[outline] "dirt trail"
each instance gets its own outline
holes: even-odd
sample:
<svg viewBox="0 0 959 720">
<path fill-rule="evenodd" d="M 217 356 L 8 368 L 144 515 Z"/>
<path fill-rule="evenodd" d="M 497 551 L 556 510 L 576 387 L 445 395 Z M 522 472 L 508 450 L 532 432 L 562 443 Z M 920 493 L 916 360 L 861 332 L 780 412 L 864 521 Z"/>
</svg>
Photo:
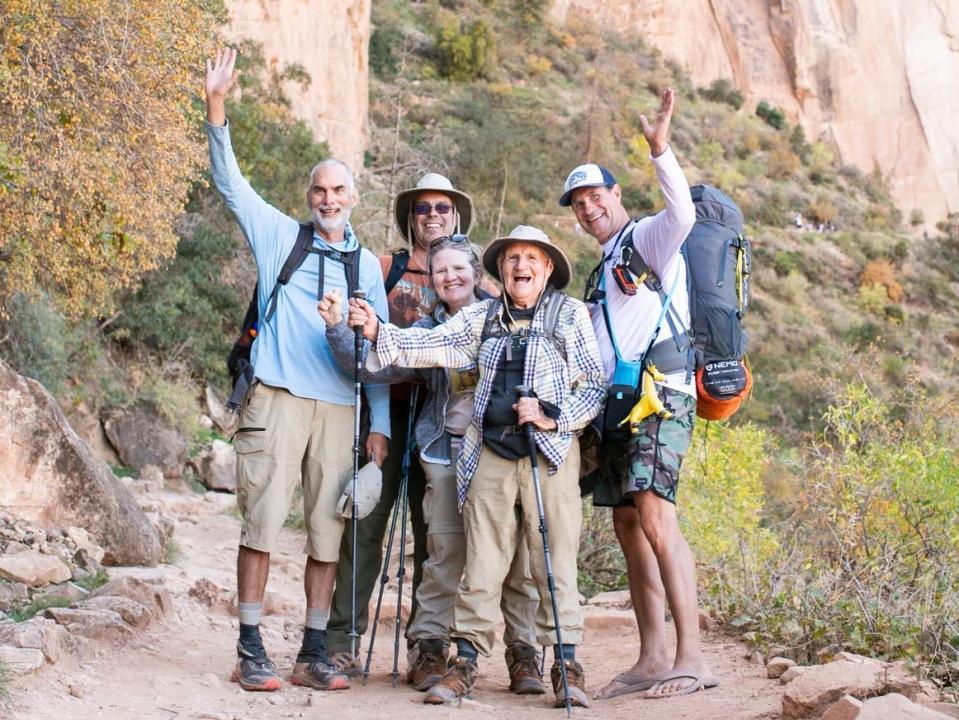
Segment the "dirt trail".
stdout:
<svg viewBox="0 0 959 720">
<path fill-rule="evenodd" d="M 85 643 L 78 658 L 67 658 L 14 685 L 8 707 L 11 717 L 32 720 L 156 718 L 160 720 L 248 720 L 323 717 L 338 713 L 344 720 L 430 718 L 499 717 L 517 720 L 566 717 L 563 711 L 552 709 L 544 696 L 513 697 L 506 689 L 508 681 L 499 646 L 494 657 L 482 660 L 475 699 L 458 707 L 424 706 L 421 695 L 403 684 L 394 689 L 391 684 L 393 618 L 380 625 L 371 676 L 364 688 L 357 680 L 351 690 L 325 694 L 285 683 L 279 693 L 246 693 L 228 680 L 235 656 L 236 620 L 222 604 L 211 609 L 187 593 L 199 579 L 206 578 L 230 593 L 235 586 L 234 565 L 239 522 L 224 506 L 227 497 L 168 493 L 152 497 L 180 521 L 175 537 L 183 553 L 173 565 L 163 566 L 165 584 L 173 599 L 174 611 L 125 646 Z M 722 683 L 720 687 L 686 697 L 652 701 L 632 695 L 606 701 L 593 701 L 591 709 L 576 709 L 573 717 L 641 720 L 667 718 L 749 719 L 779 717 L 782 690 L 777 681 L 766 679 L 764 668 L 744 660 L 745 647 L 720 636 L 708 636 L 704 644 L 708 659 Z M 284 678 L 289 674 L 299 642 L 302 613 L 302 541 L 295 531 L 283 530 L 282 551 L 275 553 L 268 590 L 278 594 L 278 613 L 264 617 L 264 641 Z M 577 654 L 586 671 L 589 691 L 595 691 L 634 661 L 638 653 L 638 639 L 627 611 L 587 608 L 587 635 Z"/>
</svg>

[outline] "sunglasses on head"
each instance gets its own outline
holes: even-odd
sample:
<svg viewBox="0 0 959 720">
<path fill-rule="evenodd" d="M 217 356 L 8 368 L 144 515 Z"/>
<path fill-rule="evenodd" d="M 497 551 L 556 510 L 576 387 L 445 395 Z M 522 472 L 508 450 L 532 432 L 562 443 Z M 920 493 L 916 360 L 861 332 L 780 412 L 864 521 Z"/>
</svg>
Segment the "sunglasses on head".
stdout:
<svg viewBox="0 0 959 720">
<path fill-rule="evenodd" d="M 471 241 L 467 235 L 463 234 L 454 234 L 436 238 L 430 242 L 430 249 L 444 243 L 451 244 L 464 244 L 469 245 Z"/>
<path fill-rule="evenodd" d="M 449 214 L 453 207 L 450 203 L 444 202 L 433 204 L 426 202 L 418 202 L 413 205 L 413 211 L 415 215 L 422 216 L 429 215 L 431 211 L 435 210 L 438 215 L 445 215 Z"/>
</svg>

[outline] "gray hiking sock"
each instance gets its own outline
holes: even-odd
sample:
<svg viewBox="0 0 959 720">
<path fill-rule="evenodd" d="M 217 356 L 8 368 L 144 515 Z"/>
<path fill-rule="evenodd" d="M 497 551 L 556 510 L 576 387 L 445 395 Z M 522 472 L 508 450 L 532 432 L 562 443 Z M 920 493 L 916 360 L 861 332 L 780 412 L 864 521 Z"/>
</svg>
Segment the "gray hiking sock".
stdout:
<svg viewBox="0 0 959 720">
<path fill-rule="evenodd" d="M 305 626 L 307 628 L 326 631 L 330 615 L 330 609 L 311 608 L 307 608 Z"/>
<path fill-rule="evenodd" d="M 238 602 L 238 612 L 240 625 L 259 625 L 263 608 L 263 602 L 252 603 L 244 602 Z"/>
</svg>

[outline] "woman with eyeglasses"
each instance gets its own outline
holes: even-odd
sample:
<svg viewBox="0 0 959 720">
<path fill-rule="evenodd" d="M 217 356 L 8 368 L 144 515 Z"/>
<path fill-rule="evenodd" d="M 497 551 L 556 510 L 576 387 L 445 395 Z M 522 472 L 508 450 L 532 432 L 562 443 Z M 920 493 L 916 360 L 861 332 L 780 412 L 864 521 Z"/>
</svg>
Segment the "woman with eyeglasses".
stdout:
<svg viewBox="0 0 959 720">
<path fill-rule="evenodd" d="M 362 382 L 388 383 L 422 381 L 429 392 L 414 429 L 427 484 L 422 507 L 427 524 L 427 558 L 422 567 L 422 579 L 416 591 L 417 611 L 405 633 L 411 647 L 408 681 L 418 691 L 427 691 L 446 674 L 455 596 L 466 562 L 466 544 L 463 522 L 457 503 L 456 460 L 474 411 L 473 400 L 478 375 L 475 366 L 459 369 L 434 368 L 418 370 L 393 367 L 380 369 L 374 352 L 367 354 Z M 520 537 L 503 587 L 500 605 L 505 622 L 506 662 L 510 678 L 510 690 L 517 694 L 545 694 L 533 626 L 539 596 L 530 574 L 528 548 Z M 432 287 L 440 300 L 432 314 L 412 325 L 419 328 L 432 328 L 447 321 L 463 308 L 491 296 L 481 285 L 483 278 L 482 266 L 467 236 L 459 234 L 437 238 L 430 243 L 426 262 Z M 345 368 L 353 368 L 354 334 L 342 319 L 342 299 L 329 295 L 319 305 L 319 312 L 328 325 L 327 338 L 338 362 Z"/>
</svg>

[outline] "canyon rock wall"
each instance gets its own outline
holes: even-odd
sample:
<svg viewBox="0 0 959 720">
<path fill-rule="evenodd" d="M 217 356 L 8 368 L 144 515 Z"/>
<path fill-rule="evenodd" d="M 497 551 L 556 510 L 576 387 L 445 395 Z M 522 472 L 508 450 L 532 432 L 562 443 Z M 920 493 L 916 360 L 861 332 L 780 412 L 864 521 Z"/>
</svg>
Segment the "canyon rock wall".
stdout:
<svg viewBox="0 0 959 720">
<path fill-rule="evenodd" d="M 950 211 L 959 211 L 959 33 L 959 0 L 656 0 L 630 0 L 614 3 L 597 0 L 554 0 L 551 13 L 559 24 L 573 17 L 638 33 L 681 63 L 701 86 L 721 77 L 729 78 L 746 96 L 750 108 L 763 98 L 781 107 L 814 138 L 824 135 L 834 141 L 842 161 L 868 171 L 878 166 L 889 178 L 904 213 L 919 208 L 930 225 Z"/>
<path fill-rule="evenodd" d="M 304 92 L 293 86 L 290 91 L 293 112 L 313 129 L 316 139 L 327 141 L 333 154 L 344 161 L 355 171 L 362 169 L 364 153 L 369 144 L 368 107 L 368 48 L 371 29 L 370 20 L 371 0 L 226 0 L 231 20 L 224 34 L 229 41 L 251 39 L 261 43 L 268 63 L 279 68 L 288 63 L 300 64 L 310 76 L 311 84 Z"/>
</svg>

